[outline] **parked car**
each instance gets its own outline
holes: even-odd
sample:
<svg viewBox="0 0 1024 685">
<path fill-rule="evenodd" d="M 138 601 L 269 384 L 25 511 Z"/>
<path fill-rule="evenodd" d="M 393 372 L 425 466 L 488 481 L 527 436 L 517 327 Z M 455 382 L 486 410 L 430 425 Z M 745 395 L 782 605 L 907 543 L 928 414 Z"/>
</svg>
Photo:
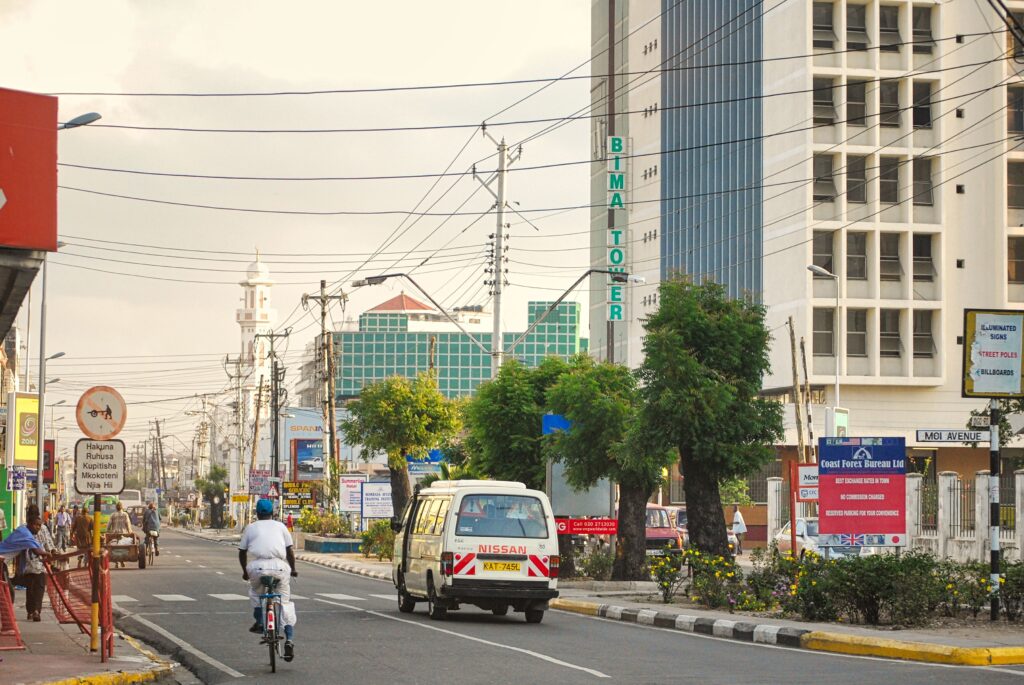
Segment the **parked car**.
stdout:
<svg viewBox="0 0 1024 685">
<path fill-rule="evenodd" d="M 687 528 L 687 522 L 688 520 L 686 507 L 681 507 L 674 510 L 675 526 L 677 531 L 681 538 L 683 548 L 689 547 L 689 538 Z M 738 539 L 730 529 L 727 533 L 730 552 L 736 550 L 738 546 Z"/>
<path fill-rule="evenodd" d="M 650 556 L 660 556 L 666 554 L 666 547 L 672 548 L 673 551 L 681 551 L 683 547 L 682 539 L 672 522 L 669 511 L 666 507 L 660 505 L 648 503 L 646 511 L 646 554 Z"/>
<path fill-rule="evenodd" d="M 801 557 L 807 551 L 822 555 L 826 552 L 818 546 L 819 538 L 818 520 L 816 517 L 796 518 L 796 554 Z M 828 556 L 833 557 L 867 556 L 881 553 L 881 548 L 865 546 L 834 546 L 828 548 Z M 774 539 L 779 553 L 784 554 L 790 553 L 792 549 L 791 523 L 787 521 L 781 530 L 776 534 Z"/>
</svg>

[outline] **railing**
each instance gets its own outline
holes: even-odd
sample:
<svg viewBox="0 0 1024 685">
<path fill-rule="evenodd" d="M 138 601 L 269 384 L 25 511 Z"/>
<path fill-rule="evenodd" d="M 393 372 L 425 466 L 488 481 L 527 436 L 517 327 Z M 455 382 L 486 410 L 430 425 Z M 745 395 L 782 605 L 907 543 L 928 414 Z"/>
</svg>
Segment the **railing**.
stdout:
<svg viewBox="0 0 1024 685">
<path fill-rule="evenodd" d="M 973 535 L 975 530 L 975 491 L 974 484 L 970 481 L 956 480 L 950 487 L 950 502 L 949 533 L 950 537 L 954 538 Z"/>
<path fill-rule="evenodd" d="M 921 520 L 921 531 L 923 535 L 933 536 L 938 534 L 938 485 L 936 481 L 932 480 L 925 480 L 922 484 L 920 492 Z"/>
</svg>

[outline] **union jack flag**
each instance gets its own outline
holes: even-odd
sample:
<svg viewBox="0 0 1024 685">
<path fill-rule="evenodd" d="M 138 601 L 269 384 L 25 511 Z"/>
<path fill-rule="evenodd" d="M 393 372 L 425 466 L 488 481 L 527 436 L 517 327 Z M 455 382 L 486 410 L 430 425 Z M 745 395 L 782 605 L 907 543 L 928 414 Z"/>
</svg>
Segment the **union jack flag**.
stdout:
<svg viewBox="0 0 1024 685">
<path fill-rule="evenodd" d="M 837 537 L 840 546 L 864 546 L 866 543 L 866 536 L 863 534 L 839 534 Z"/>
</svg>

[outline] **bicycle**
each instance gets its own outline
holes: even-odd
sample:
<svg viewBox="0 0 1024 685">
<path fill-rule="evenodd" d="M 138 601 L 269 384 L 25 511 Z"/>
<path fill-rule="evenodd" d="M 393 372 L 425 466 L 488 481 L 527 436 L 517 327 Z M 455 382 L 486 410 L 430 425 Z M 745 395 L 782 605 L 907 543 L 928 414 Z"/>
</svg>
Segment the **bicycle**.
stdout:
<svg viewBox="0 0 1024 685">
<path fill-rule="evenodd" d="M 281 580 L 270 576 L 261 576 L 260 580 L 265 592 L 259 596 L 263 619 L 263 637 L 261 643 L 268 644 L 271 672 L 276 674 L 276 658 L 281 652 L 280 646 L 283 641 L 278 623 L 283 619 L 283 613 L 281 595 L 276 592 Z"/>
<path fill-rule="evenodd" d="M 150 530 L 146 533 L 145 550 L 147 567 L 152 566 L 155 560 L 155 556 L 156 538 L 159 536 L 157 531 Z"/>
</svg>

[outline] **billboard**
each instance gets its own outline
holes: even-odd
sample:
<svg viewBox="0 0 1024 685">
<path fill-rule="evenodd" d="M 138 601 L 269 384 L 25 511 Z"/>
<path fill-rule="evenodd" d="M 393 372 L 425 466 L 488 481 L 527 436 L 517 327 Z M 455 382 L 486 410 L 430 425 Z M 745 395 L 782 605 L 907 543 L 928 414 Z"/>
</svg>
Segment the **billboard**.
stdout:
<svg viewBox="0 0 1024 685">
<path fill-rule="evenodd" d="M 391 494 L 391 482 L 362 482 L 361 487 L 361 503 L 360 516 L 364 519 L 382 518 L 389 519 L 394 516 Z"/>
<path fill-rule="evenodd" d="M 1021 360 L 1024 353 L 1024 311 L 964 309 L 964 336 L 962 374 L 962 397 L 984 398 L 1019 397 L 1023 395 Z"/>
<path fill-rule="evenodd" d="M 907 462 L 904 438 L 820 438 L 819 443 L 818 484 L 820 546 L 901 546 L 906 544 L 906 500 L 905 479 Z"/>
<path fill-rule="evenodd" d="M 54 97 L 0 88 L 0 139 L 3 143 L 0 159 L 0 246 L 22 249 L 55 251 L 57 247 L 57 130 L 58 100 Z"/>
<path fill-rule="evenodd" d="M 286 481 L 282 483 L 282 506 L 284 511 L 297 514 L 304 508 L 313 506 L 315 502 L 314 494 L 312 489 L 313 483 L 309 481 Z"/>
<path fill-rule="evenodd" d="M 12 415 L 9 422 L 7 449 L 7 465 L 36 468 L 38 463 L 38 442 L 42 427 L 38 419 L 38 395 L 27 393 L 10 393 L 8 401 L 9 411 Z"/>
<path fill-rule="evenodd" d="M 343 512 L 356 513 L 361 511 L 362 505 L 361 488 L 363 483 L 367 482 L 367 475 L 341 475 L 339 478 L 339 487 L 340 491 L 339 504 L 339 510 Z"/>
<path fill-rule="evenodd" d="M 614 487 L 609 479 L 601 479 L 593 487 L 583 490 L 577 490 L 570 486 L 565 476 L 564 465 L 556 461 L 549 461 L 546 469 L 547 491 L 555 516 L 568 518 L 588 516 L 599 517 L 610 517 L 614 515 Z M 547 414 L 542 417 L 542 434 L 547 435 L 560 430 L 569 430 L 571 423 L 563 415 Z"/>
<path fill-rule="evenodd" d="M 47 439 L 44 442 L 44 455 L 43 478 L 44 482 L 52 485 L 55 481 L 55 466 L 54 462 L 55 446 L 55 440 Z"/>
<path fill-rule="evenodd" d="M 322 480 L 324 476 L 324 452 L 322 439 L 299 438 L 290 440 L 293 479 L 297 481 L 315 481 Z"/>
</svg>

